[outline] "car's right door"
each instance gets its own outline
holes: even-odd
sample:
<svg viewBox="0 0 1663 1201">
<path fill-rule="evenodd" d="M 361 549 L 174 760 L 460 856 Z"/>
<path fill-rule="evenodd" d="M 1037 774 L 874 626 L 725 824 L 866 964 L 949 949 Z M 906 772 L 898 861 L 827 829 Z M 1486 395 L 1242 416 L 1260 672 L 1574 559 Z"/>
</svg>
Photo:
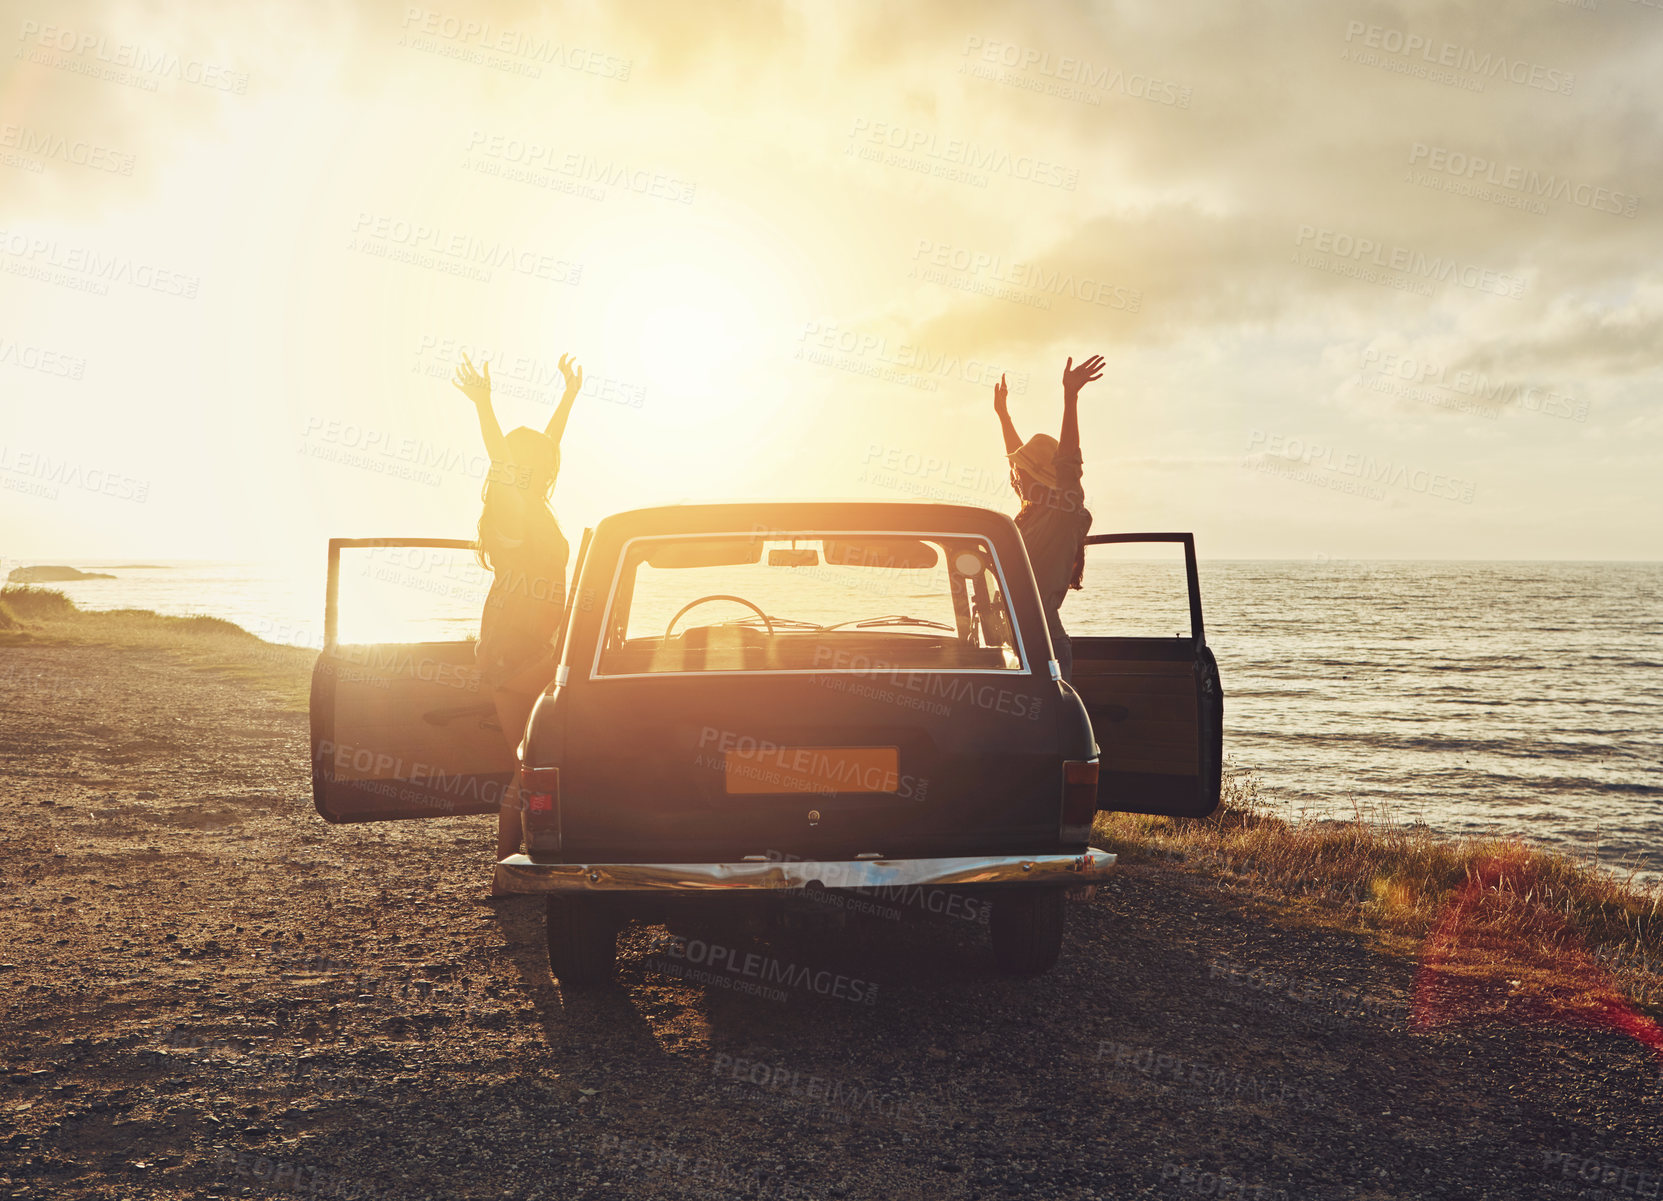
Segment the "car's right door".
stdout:
<svg viewBox="0 0 1663 1201">
<path fill-rule="evenodd" d="M 1222 751 L 1222 694 L 1216 662 L 1205 640 L 1193 535 L 1186 533 L 1099 534 L 1087 538 L 1084 593 L 1064 610 L 1073 650 L 1072 685 L 1084 702 L 1100 749 L 1099 809 L 1177 816 L 1203 816 L 1214 811 L 1220 799 Z"/>
</svg>

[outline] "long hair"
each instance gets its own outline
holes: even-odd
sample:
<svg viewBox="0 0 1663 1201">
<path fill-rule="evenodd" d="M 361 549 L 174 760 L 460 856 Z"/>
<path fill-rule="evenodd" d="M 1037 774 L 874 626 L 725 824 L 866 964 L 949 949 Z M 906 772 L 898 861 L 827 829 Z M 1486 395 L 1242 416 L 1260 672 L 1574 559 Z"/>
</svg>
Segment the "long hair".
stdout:
<svg viewBox="0 0 1663 1201">
<path fill-rule="evenodd" d="M 506 455 L 501 463 L 493 462 L 481 490 L 482 511 L 477 526 L 476 556 L 481 566 L 495 573 L 496 558 L 504 548 L 503 526 L 515 507 L 533 503 L 546 503 L 552 493 L 560 464 L 559 446 L 545 435 L 527 427 L 517 427 L 504 437 Z"/>
<path fill-rule="evenodd" d="M 1082 590 L 1085 561 L 1085 539 L 1093 520 L 1092 515 L 1083 505 L 1083 492 L 1060 492 L 1040 483 L 1013 465 L 1011 469 L 1011 484 L 1022 499 L 1022 505 L 1014 520 L 1019 529 L 1024 529 L 1037 513 L 1045 509 L 1058 509 L 1069 512 L 1078 512 L 1083 517 L 1069 584 L 1071 590 Z"/>
</svg>

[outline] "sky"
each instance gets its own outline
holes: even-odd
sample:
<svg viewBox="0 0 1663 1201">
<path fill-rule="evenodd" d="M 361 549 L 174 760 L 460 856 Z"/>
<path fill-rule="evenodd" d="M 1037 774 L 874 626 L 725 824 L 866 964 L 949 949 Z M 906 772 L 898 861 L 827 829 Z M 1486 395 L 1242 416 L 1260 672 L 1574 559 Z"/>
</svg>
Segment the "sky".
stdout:
<svg viewBox="0 0 1663 1201">
<path fill-rule="evenodd" d="M 553 504 L 569 534 L 619 509 L 686 500 L 803 497 L 931 498 L 1013 511 L 991 387 L 1003 372 L 1020 433 L 1057 432 L 1063 362 L 1102 353 L 1105 373 L 1082 393 L 1080 421 L 1094 531 L 1194 530 L 1202 557 L 1659 559 L 1663 496 L 1663 4 L 1626 0 L 1310 4 L 798 3 L 122 5 L 0 0 L 0 557 L 319 559 L 329 536 L 469 536 L 477 519 L 483 455 L 470 404 L 447 381 L 462 352 L 491 361 L 503 427 L 548 421 L 565 352 L 585 367 Z"/>
</svg>

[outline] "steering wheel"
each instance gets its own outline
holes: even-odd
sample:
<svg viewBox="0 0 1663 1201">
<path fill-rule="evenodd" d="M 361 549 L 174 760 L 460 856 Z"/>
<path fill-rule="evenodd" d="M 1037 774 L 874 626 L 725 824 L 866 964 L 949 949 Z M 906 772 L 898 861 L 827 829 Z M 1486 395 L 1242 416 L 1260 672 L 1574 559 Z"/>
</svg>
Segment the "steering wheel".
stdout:
<svg viewBox="0 0 1663 1201">
<path fill-rule="evenodd" d="M 699 605 L 713 601 L 729 601 L 748 607 L 761 618 L 770 637 L 774 635 L 775 631 L 771 620 L 761 608 L 744 598 L 729 594 L 712 594 L 694 600 L 683 606 L 670 620 L 666 628 L 664 639 L 669 639 L 677 622 L 688 612 Z"/>
</svg>

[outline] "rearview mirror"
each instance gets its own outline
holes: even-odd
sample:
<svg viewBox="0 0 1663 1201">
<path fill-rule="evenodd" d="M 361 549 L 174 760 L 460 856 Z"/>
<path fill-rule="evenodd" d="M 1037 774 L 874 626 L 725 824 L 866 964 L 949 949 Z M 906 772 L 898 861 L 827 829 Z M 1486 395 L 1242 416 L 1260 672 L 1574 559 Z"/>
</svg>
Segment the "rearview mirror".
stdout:
<svg viewBox="0 0 1663 1201">
<path fill-rule="evenodd" d="M 813 567 L 819 565 L 819 554 L 814 548 L 779 548 L 769 551 L 768 566 L 799 567 Z"/>
</svg>

